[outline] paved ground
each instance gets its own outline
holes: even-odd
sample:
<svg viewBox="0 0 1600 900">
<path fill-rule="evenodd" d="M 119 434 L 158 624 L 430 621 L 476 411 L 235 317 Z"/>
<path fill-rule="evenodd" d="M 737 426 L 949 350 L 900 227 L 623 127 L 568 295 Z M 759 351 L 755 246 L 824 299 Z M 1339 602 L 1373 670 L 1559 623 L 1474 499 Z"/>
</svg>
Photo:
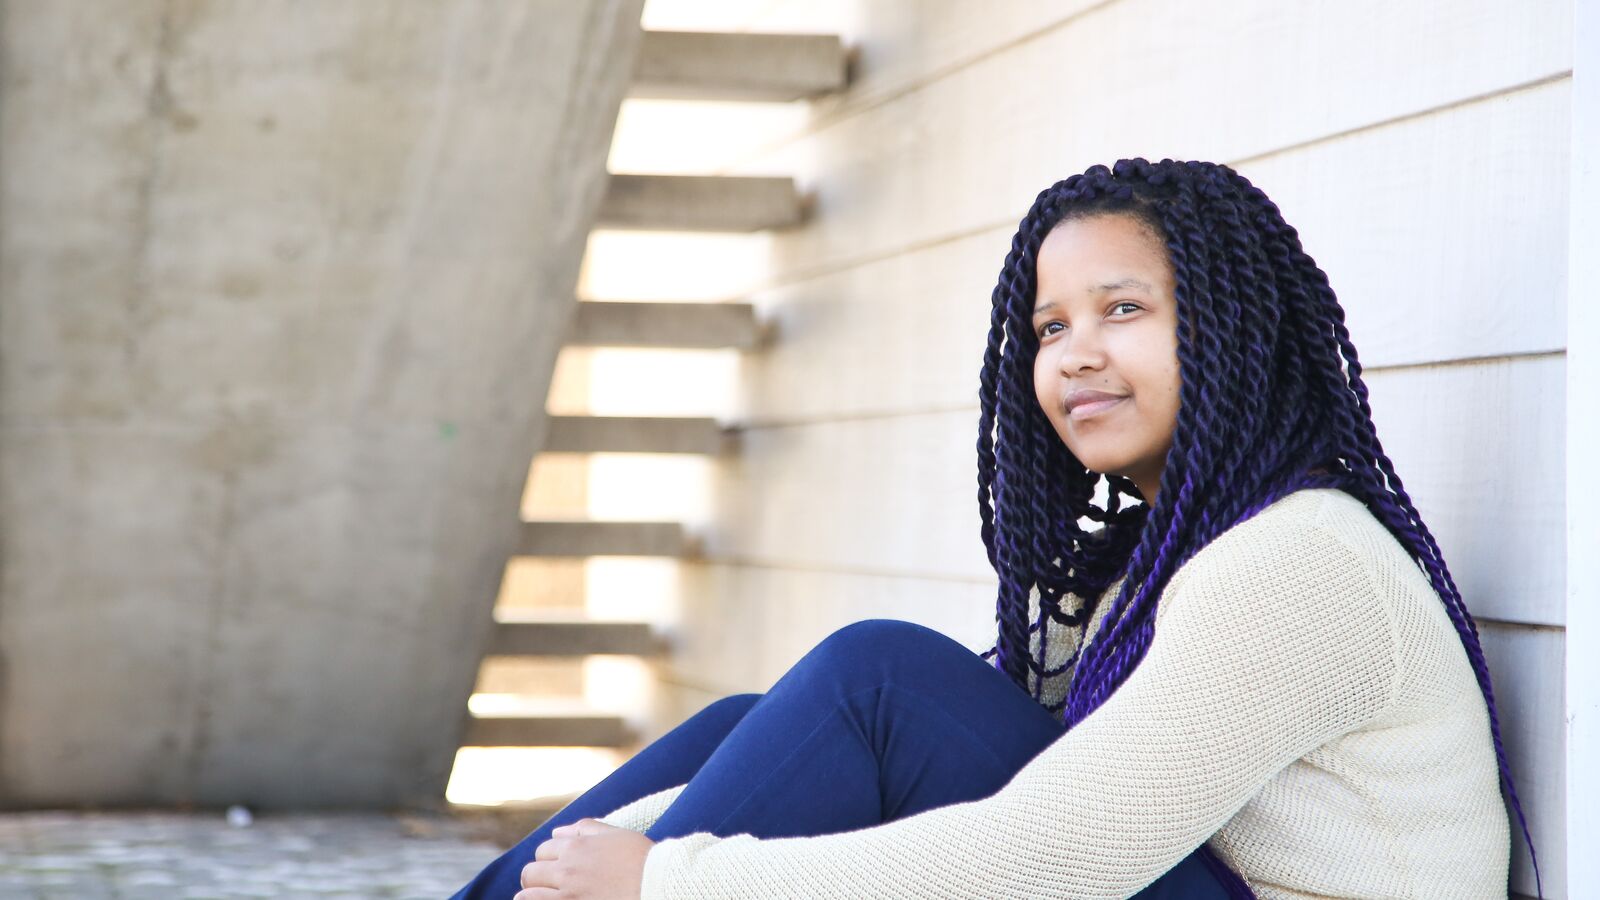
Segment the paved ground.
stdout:
<svg viewBox="0 0 1600 900">
<path fill-rule="evenodd" d="M 0 814 L 0 898 L 7 900 L 200 900 L 206 898 L 415 898 L 419 900 L 444 900 L 502 851 L 463 823 L 444 816 L 393 816 L 377 814 L 261 814 L 248 827 L 231 826 L 221 814 L 32 812 Z"/>
</svg>

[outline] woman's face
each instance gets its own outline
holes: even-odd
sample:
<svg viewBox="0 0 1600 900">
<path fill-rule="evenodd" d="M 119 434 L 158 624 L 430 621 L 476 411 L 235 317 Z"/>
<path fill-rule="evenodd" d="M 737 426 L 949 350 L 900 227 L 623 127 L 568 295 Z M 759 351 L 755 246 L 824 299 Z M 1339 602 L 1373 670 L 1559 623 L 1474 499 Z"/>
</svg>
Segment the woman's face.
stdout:
<svg viewBox="0 0 1600 900">
<path fill-rule="evenodd" d="M 1180 399 L 1175 280 L 1164 245 L 1142 222 L 1128 215 L 1104 214 L 1062 222 L 1047 235 L 1037 256 L 1034 331 L 1040 343 L 1033 373 L 1037 399 L 1056 431 L 1077 459 L 1094 472 L 1131 478 L 1148 504 L 1153 504 L 1176 425 Z M 1068 407 L 1080 390 L 1112 395 L 1111 400 Z"/>
</svg>

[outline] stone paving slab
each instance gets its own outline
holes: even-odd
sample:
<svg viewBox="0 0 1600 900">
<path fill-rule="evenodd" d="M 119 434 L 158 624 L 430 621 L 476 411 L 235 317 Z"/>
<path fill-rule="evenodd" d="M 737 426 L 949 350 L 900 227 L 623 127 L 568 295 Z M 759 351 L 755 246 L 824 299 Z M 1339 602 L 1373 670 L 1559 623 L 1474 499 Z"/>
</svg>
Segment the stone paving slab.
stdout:
<svg viewBox="0 0 1600 900">
<path fill-rule="evenodd" d="M 364 814 L 258 814 L 250 825 L 236 828 L 219 813 L 142 812 L 22 812 L 0 814 L 0 898 L 7 900 L 193 900 L 247 898 L 394 898 L 398 900 L 446 900 L 503 849 L 478 837 L 472 828 L 447 816 Z"/>
</svg>

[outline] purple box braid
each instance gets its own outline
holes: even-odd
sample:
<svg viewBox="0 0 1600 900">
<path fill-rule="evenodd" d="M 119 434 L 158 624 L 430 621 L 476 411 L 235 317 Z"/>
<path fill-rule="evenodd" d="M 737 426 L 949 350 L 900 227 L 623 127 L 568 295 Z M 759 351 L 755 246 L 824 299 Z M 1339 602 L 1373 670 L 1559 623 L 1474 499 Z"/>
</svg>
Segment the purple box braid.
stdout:
<svg viewBox="0 0 1600 900">
<path fill-rule="evenodd" d="M 1156 600 L 1173 572 L 1215 537 L 1295 489 L 1335 487 L 1357 496 L 1424 569 L 1456 627 L 1486 702 L 1500 775 L 1528 846 L 1541 898 L 1537 857 L 1506 759 L 1492 687 L 1476 628 L 1431 533 L 1420 517 L 1378 440 L 1356 352 L 1330 282 L 1267 195 L 1225 164 L 1134 158 L 1091 167 L 1042 191 L 1020 223 L 994 289 L 979 391 L 978 481 L 982 539 L 999 580 L 996 609 L 997 641 L 984 657 L 1041 701 L 1044 681 L 1075 668 L 1067 696 L 1054 707 L 1069 729 L 1099 707 L 1140 663 L 1153 635 Z M 1106 214 L 1132 215 L 1163 239 L 1175 274 L 1181 406 L 1155 504 L 1122 508 L 1119 497 L 1139 498 L 1131 480 L 1090 472 L 1066 447 L 1038 405 L 1031 378 L 1039 341 L 1031 326 L 1037 253 L 1046 235 L 1062 221 Z M 1046 668 L 1046 618 L 1067 626 L 1083 625 L 1094 612 L 1090 605 L 1120 576 L 1127 575 L 1096 636 L 1060 667 Z M 1108 499 L 1103 510 L 1092 499 L 1103 476 Z M 1030 623 L 1030 594 L 1038 589 L 1040 615 Z M 1235 874 L 1234 895 L 1252 896 Z M 1032 633 L 1041 634 L 1037 656 L 1029 654 Z M 1105 527 L 1086 531 L 1083 518 Z M 1070 594 L 1079 608 L 1062 609 Z"/>
</svg>

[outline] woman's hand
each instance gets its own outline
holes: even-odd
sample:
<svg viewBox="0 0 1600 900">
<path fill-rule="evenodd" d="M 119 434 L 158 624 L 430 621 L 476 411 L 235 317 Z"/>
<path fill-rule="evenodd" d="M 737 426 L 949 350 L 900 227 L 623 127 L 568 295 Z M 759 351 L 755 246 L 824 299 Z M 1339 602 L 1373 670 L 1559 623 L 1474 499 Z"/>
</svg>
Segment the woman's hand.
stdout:
<svg viewBox="0 0 1600 900">
<path fill-rule="evenodd" d="M 535 849 L 535 860 L 524 867 L 521 874 L 521 889 L 513 900 L 639 900 L 646 855 L 654 842 L 637 832 L 604 824 L 594 819 L 586 818 L 552 830 L 550 838 Z"/>
</svg>

